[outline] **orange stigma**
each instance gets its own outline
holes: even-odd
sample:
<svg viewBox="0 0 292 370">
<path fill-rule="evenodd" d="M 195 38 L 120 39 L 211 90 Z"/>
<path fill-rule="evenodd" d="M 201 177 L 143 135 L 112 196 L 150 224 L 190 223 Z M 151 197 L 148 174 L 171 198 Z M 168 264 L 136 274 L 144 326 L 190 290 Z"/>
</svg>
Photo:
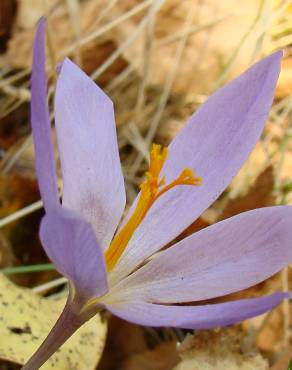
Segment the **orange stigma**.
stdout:
<svg viewBox="0 0 292 370">
<path fill-rule="evenodd" d="M 160 173 L 167 157 L 168 153 L 168 149 L 156 144 L 153 144 L 150 154 L 150 162 L 149 169 L 146 173 L 146 179 L 140 186 L 141 192 L 135 209 L 127 222 L 115 236 L 105 254 L 105 258 L 108 271 L 112 270 L 120 258 L 133 234 L 153 204 L 158 198 L 169 190 L 179 185 L 191 185 L 196 186 L 201 184 L 201 178 L 195 176 L 193 171 L 189 168 L 185 168 L 177 178 L 169 184 L 165 184 L 165 178 L 160 178 Z"/>
</svg>

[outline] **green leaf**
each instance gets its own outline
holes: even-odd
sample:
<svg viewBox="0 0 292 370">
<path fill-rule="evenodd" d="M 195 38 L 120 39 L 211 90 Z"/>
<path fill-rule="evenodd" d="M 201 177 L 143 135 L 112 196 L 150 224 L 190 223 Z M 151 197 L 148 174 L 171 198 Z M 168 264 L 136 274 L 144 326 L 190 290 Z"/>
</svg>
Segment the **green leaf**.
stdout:
<svg viewBox="0 0 292 370">
<path fill-rule="evenodd" d="M 30 265 L 20 266 L 10 267 L 2 269 L 0 269 L 0 273 L 2 273 L 5 275 L 19 274 L 23 273 L 27 273 L 43 271 L 55 270 L 56 269 L 54 265 L 52 264 L 36 264 L 34 265 Z"/>
</svg>

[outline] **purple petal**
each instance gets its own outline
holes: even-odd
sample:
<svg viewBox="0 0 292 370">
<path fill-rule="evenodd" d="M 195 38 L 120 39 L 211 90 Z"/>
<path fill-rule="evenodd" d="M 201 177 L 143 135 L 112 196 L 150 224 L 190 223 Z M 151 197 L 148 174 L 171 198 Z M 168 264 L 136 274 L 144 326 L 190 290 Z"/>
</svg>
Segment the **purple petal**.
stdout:
<svg viewBox="0 0 292 370">
<path fill-rule="evenodd" d="M 264 280 L 277 272 L 287 265 L 292 262 L 292 250 L 291 246 L 292 236 L 291 222 L 292 218 L 292 206 L 281 206 L 254 210 L 246 212 L 218 223 L 192 235 L 164 251 L 143 267 L 138 270 L 111 289 L 112 294 L 119 298 L 121 293 L 126 299 L 133 300 L 133 299 L 160 303 L 172 303 L 204 300 L 224 295 L 247 288 Z"/>
<path fill-rule="evenodd" d="M 68 278 L 73 283 L 76 293 L 80 300 L 86 301 L 92 297 L 104 294 L 107 290 L 107 278 L 105 265 L 102 251 L 98 244 L 93 230 L 90 224 L 74 215 L 74 213 L 59 206 L 58 208 L 47 213 L 42 220 L 40 230 L 40 237 L 43 245 L 48 256 L 56 266 L 59 272 Z"/>
<path fill-rule="evenodd" d="M 56 124 L 64 185 L 63 194 L 63 204 L 68 208 L 74 211 L 87 221 L 92 224 L 100 245 L 104 249 L 109 243 L 121 217 L 125 206 L 125 191 L 118 151 L 113 106 L 111 101 L 84 72 L 67 58 L 63 64 L 57 84 L 55 104 Z"/>
<path fill-rule="evenodd" d="M 174 188 L 160 198 L 152 207 L 132 238 L 114 274 L 116 276 L 126 275 L 138 264 L 172 240 L 187 227 L 221 194 L 247 158 L 262 132 L 273 98 L 276 82 L 278 78 L 282 53 L 278 52 L 256 64 L 239 77 L 216 92 L 207 100 L 189 120 L 186 125 L 169 146 L 169 157 L 165 164 L 162 175 L 166 175 L 167 183 L 176 178 L 185 167 L 191 167 L 198 176 L 202 177 L 203 183 L 200 187 L 182 186 Z"/>
<path fill-rule="evenodd" d="M 50 123 L 49 113 L 47 103 L 47 81 L 45 69 L 45 20 L 43 17 L 39 23 L 35 38 L 33 49 L 33 60 L 31 80 L 31 116 L 32 132 L 35 150 L 36 162 L 36 168 L 41 196 L 46 210 L 57 205 L 59 203 L 54 154 L 51 140 Z"/>
<path fill-rule="evenodd" d="M 88 320 L 93 316 L 93 312 L 86 314 L 79 314 L 81 308 L 80 304 L 74 300 L 72 301 L 70 297 L 69 297 L 64 309 L 59 318 L 47 337 L 38 349 L 32 356 L 28 362 L 22 368 L 22 370 L 32 370 L 39 369 L 59 348 L 66 341 Z"/>
<path fill-rule="evenodd" d="M 176 327 L 190 329 L 208 329 L 223 326 L 228 326 L 246 319 L 252 317 L 262 314 L 276 307 L 284 298 L 291 298 L 291 294 L 279 292 L 271 295 L 258 298 L 240 300 L 217 304 L 211 304 L 199 306 L 173 306 L 153 304 L 144 302 L 136 302 L 130 301 L 107 305 L 108 310 L 117 316 L 134 323 L 147 326 L 158 327 L 166 326 L 171 327 Z"/>
</svg>

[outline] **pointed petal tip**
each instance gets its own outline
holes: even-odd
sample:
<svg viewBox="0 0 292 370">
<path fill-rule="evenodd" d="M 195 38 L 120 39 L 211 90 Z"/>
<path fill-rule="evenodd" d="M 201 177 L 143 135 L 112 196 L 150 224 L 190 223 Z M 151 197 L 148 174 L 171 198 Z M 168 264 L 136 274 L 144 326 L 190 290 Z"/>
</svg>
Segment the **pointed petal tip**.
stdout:
<svg viewBox="0 0 292 370">
<path fill-rule="evenodd" d="M 270 62 L 271 65 L 276 65 L 274 66 L 280 69 L 281 63 L 281 59 L 282 61 L 283 55 L 284 55 L 283 50 L 279 50 L 266 57 L 265 59 Z"/>
<path fill-rule="evenodd" d="M 41 47 L 42 43 L 44 43 L 43 39 L 44 39 L 46 24 L 46 19 L 45 17 L 41 17 L 38 21 L 37 23 L 35 37 L 33 48 L 35 50 Z"/>
<path fill-rule="evenodd" d="M 283 57 L 283 52 L 284 51 L 280 50 L 273 53 L 261 60 L 257 63 L 254 65 L 258 68 L 266 68 L 277 76 L 279 75 L 281 65 L 281 61 Z"/>
<path fill-rule="evenodd" d="M 66 57 L 58 63 L 55 68 L 58 75 L 60 75 L 63 67 L 64 65 L 64 64 L 68 63 L 68 62 L 73 64 L 74 66 L 74 62 L 69 59 L 71 58 Z"/>
<path fill-rule="evenodd" d="M 38 26 L 45 26 L 46 24 L 46 17 L 45 16 L 41 16 L 39 20 L 38 21 Z"/>
<path fill-rule="evenodd" d="M 279 61 L 278 60 L 280 61 L 283 57 L 284 55 L 284 51 L 283 50 L 279 50 L 270 55 L 270 57 L 272 57 L 275 61 Z"/>
<path fill-rule="evenodd" d="M 69 57 L 65 57 L 62 64 L 66 64 L 67 63 L 75 66 L 79 68 Z"/>
<path fill-rule="evenodd" d="M 258 78 L 261 78 L 266 82 L 267 90 L 273 92 L 277 82 L 281 67 L 281 61 L 283 57 L 283 51 L 279 50 L 265 57 L 254 64 L 249 68 L 241 75 L 237 79 L 233 80 L 235 81 L 242 78 L 242 76 L 249 76 L 251 83 L 255 82 Z"/>
<path fill-rule="evenodd" d="M 34 54 L 33 52 L 33 57 L 35 57 L 36 51 L 37 51 L 42 48 L 43 50 L 44 39 L 44 35 L 45 31 L 46 21 L 44 17 L 40 18 L 37 24 L 37 28 L 36 30 L 34 42 L 33 46 Z"/>
<path fill-rule="evenodd" d="M 85 83 L 89 85 L 93 84 L 95 86 L 96 90 L 101 98 L 103 99 L 103 104 L 106 103 L 112 105 L 113 105 L 113 103 L 110 97 L 87 75 L 78 65 L 73 62 L 70 58 L 66 57 L 63 61 L 61 66 L 59 78 L 62 79 L 70 79 L 72 84 L 75 81 L 81 86 L 85 84 Z"/>
</svg>

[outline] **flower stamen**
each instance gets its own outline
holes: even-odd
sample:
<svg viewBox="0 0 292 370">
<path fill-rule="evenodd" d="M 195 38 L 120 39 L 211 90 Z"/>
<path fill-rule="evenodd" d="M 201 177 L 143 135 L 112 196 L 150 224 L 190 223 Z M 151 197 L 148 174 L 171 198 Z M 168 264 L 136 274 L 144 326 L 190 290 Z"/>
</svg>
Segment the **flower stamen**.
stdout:
<svg viewBox="0 0 292 370">
<path fill-rule="evenodd" d="M 110 245 L 105 254 L 105 258 L 108 271 L 112 270 L 118 261 L 125 249 L 134 232 L 144 218 L 147 212 L 158 198 L 174 187 L 180 185 L 189 185 L 196 186 L 201 185 L 202 181 L 200 177 L 195 177 L 193 170 L 189 168 L 185 168 L 175 180 L 165 186 L 166 182 L 165 177 L 160 178 L 160 173 L 167 157 L 168 153 L 168 149 L 156 144 L 153 144 L 150 154 L 150 162 L 149 169 L 146 173 L 146 179 L 140 186 L 141 191 L 135 210 L 127 222 L 116 235 Z"/>
</svg>

